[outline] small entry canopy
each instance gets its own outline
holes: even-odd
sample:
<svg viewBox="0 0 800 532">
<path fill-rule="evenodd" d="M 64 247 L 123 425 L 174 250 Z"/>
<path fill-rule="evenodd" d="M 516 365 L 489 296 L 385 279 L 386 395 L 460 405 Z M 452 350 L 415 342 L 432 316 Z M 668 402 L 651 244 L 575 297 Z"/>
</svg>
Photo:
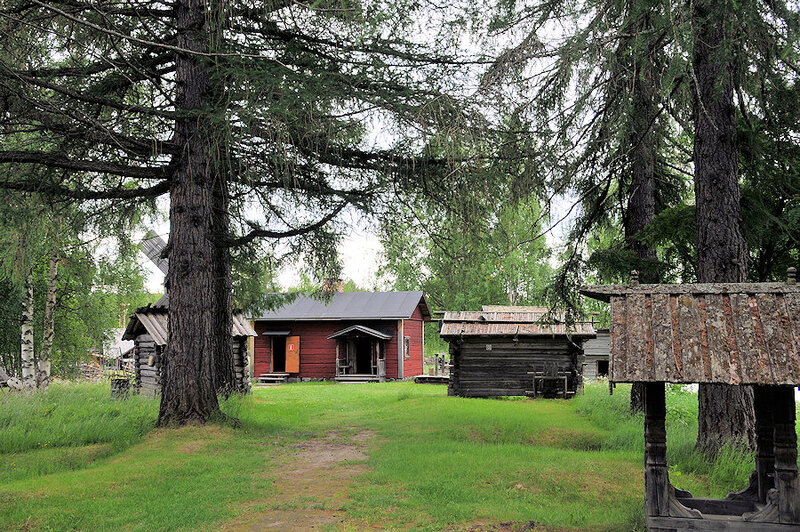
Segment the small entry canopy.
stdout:
<svg viewBox="0 0 800 532">
<path fill-rule="evenodd" d="M 327 338 L 331 339 L 349 336 L 359 333 L 365 334 L 381 340 L 388 340 L 392 338 L 392 335 L 372 328 L 361 325 L 354 325 L 337 331 Z"/>
<path fill-rule="evenodd" d="M 275 330 L 273 331 L 266 331 L 262 333 L 263 336 L 267 336 L 272 337 L 272 336 L 283 337 L 289 336 L 291 332 L 290 330 Z"/>
</svg>

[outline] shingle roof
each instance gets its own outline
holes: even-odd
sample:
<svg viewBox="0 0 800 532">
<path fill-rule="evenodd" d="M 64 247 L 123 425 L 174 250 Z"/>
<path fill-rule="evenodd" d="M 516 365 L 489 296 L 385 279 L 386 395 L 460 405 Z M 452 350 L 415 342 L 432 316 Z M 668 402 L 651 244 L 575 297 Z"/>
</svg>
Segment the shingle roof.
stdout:
<svg viewBox="0 0 800 532">
<path fill-rule="evenodd" d="M 617 382 L 648 382 L 754 384 L 800 384 L 800 285 L 780 283 L 726 283 L 710 284 L 607 286 L 584 287 L 581 291 L 584 295 L 611 302 L 611 317 L 610 380 Z"/>
<path fill-rule="evenodd" d="M 538 312 L 483 312 L 473 311 L 445 312 L 440 331 L 440 336 L 444 337 L 467 336 L 563 336 L 594 337 L 595 332 L 591 324 L 585 323 L 578 323 L 571 325 L 563 323 L 548 323 L 546 319 L 548 312 L 546 308 L 538 308 Z"/>
<path fill-rule="evenodd" d="M 361 320 L 402 319 L 410 318 L 417 307 L 421 302 L 424 320 L 430 320 L 430 314 L 423 293 L 419 291 L 408 291 L 404 292 L 335 292 L 329 301 L 319 298 L 303 295 L 277 309 L 266 312 L 261 316 L 253 319 L 257 321 Z"/>
<path fill-rule="evenodd" d="M 137 308 L 134 315 L 130 317 L 122 339 L 127 340 L 134 340 L 141 332 L 141 326 L 151 336 L 157 345 L 166 345 L 168 337 L 168 299 L 165 294 L 155 303 L 143 307 Z M 240 314 L 234 314 L 232 322 L 232 336 L 237 337 L 257 335 L 246 319 Z"/>
</svg>

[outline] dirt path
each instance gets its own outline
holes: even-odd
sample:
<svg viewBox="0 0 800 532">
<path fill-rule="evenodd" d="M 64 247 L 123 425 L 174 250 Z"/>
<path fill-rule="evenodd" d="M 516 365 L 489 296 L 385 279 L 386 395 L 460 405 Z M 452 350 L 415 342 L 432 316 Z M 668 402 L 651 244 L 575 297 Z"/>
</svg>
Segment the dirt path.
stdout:
<svg viewBox="0 0 800 532">
<path fill-rule="evenodd" d="M 334 530 L 343 527 L 343 506 L 348 502 L 347 489 L 354 476 L 367 470 L 363 461 L 368 458 L 364 452 L 373 434 L 364 430 L 354 435 L 345 431 L 332 431 L 324 437 L 288 446 L 285 461 L 278 466 L 274 473 L 277 493 L 266 500 L 258 502 L 266 506 L 267 510 L 250 514 L 222 527 L 225 530 L 243 531 L 268 529 L 273 530 Z"/>
</svg>

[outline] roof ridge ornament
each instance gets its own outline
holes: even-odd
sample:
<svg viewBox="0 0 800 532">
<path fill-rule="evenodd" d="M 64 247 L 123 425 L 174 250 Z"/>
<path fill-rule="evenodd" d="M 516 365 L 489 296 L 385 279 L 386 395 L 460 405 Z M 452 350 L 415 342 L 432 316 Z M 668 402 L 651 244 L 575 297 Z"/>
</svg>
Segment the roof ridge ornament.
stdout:
<svg viewBox="0 0 800 532">
<path fill-rule="evenodd" d="M 790 267 L 788 268 L 787 269 L 787 284 L 792 285 L 796 284 L 797 270 L 795 267 Z"/>
</svg>

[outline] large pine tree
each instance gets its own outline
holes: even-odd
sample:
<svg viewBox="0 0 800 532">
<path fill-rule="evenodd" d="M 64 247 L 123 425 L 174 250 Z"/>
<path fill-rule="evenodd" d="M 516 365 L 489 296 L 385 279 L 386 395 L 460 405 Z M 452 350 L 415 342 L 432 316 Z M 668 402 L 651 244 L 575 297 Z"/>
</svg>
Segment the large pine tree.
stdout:
<svg viewBox="0 0 800 532">
<path fill-rule="evenodd" d="M 2 106 L 0 152 L 0 189 L 37 192 L 79 201 L 140 202 L 170 195 L 169 275 L 170 334 L 159 421 L 161 425 L 203 422 L 220 415 L 216 393 L 230 390 L 230 250 L 258 239 L 307 238 L 309 242 L 332 243 L 326 224 L 349 207 L 367 208 L 398 172 L 413 180 L 412 164 L 418 144 L 395 141 L 381 147 L 366 141 L 375 115 L 400 139 L 413 131 L 419 139 L 437 122 L 461 123 L 455 100 L 441 97 L 462 64 L 438 50 L 447 45 L 432 32 L 405 38 L 417 2 L 363 4 L 346 1 L 316 3 L 179 0 L 170 4 L 141 0 L 124 0 L 110 4 L 58 0 L 40 1 L 12 0 L 0 8 L 3 42 L 0 48 L 0 99 Z M 14 172 L 17 165 L 68 170 L 62 174 L 47 172 Z"/>
</svg>

